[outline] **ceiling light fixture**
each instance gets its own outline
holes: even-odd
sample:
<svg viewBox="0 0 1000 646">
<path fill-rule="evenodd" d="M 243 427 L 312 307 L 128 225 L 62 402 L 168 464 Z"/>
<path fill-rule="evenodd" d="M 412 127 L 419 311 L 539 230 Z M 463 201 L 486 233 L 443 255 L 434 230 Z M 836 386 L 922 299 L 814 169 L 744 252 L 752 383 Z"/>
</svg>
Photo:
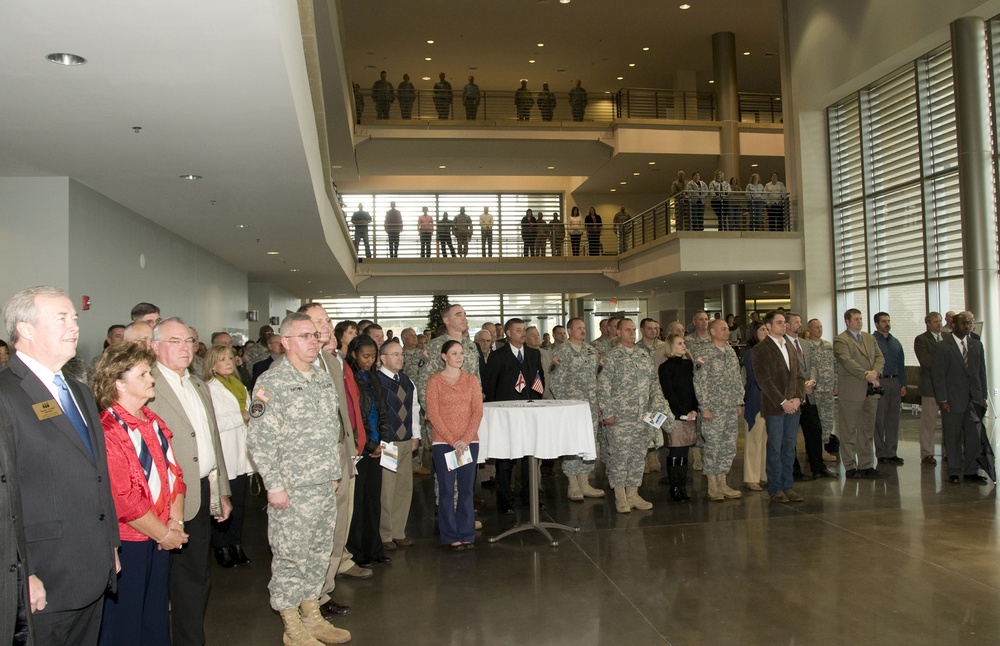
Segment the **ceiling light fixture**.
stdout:
<svg viewBox="0 0 1000 646">
<path fill-rule="evenodd" d="M 288 271 L 293 272 L 298 272 L 301 270 L 299 269 L 291 269 Z"/>
<path fill-rule="evenodd" d="M 424 81 L 430 81 L 431 79 L 431 77 L 427 76 L 425 76 L 420 78 Z"/>
<path fill-rule="evenodd" d="M 714 80 L 709 80 L 708 84 L 709 83 L 710 84 L 714 84 Z"/>
<path fill-rule="evenodd" d="M 610 192 L 616 192 L 617 190 L 616 188 L 612 188 L 611 190 L 610 188 Z"/>
<path fill-rule="evenodd" d="M 544 43 L 537 43 L 538 48 L 539 47 L 543 47 L 545 46 Z"/>
<path fill-rule="evenodd" d="M 656 165 L 656 163 L 655 161 L 652 161 L 648 162 L 648 165 Z"/>
<path fill-rule="evenodd" d="M 648 47 L 644 47 L 643 46 L 642 51 L 650 51 L 650 48 Z"/>
<path fill-rule="evenodd" d="M 633 176 L 639 176 L 640 174 L 639 172 L 635 172 L 634 171 Z"/>
<path fill-rule="evenodd" d="M 53 63 L 66 66 L 75 66 L 82 65 L 87 63 L 87 59 L 81 56 L 69 53 L 51 53 L 46 56 L 46 59 Z"/>
<path fill-rule="evenodd" d="M 750 167 L 755 168 L 759 166 L 759 164 L 755 163 L 754 163 L 750 165 L 752 166 Z"/>
<path fill-rule="evenodd" d="M 195 181 L 193 180 L 198 180 L 202 179 L 202 175 L 190 174 L 185 174 L 187 175 L 183 175 L 179 176 L 181 179 L 190 180 Z"/>
<path fill-rule="evenodd" d="M 553 170 L 556 168 L 553 166 L 548 166 L 547 169 L 549 170 Z"/>
<path fill-rule="evenodd" d="M 277 251 L 266 251 L 266 255 L 279 255 L 279 252 Z"/>
<path fill-rule="evenodd" d="M 631 67 L 635 67 L 636 64 L 634 63 L 629 63 L 628 65 L 631 69 Z"/>
<path fill-rule="evenodd" d="M 691 6 L 691 5 L 684 3 L 686 4 L 682 4 L 678 7 L 682 10 L 686 10 L 690 8 Z"/>
<path fill-rule="evenodd" d="M 615 78 L 618 80 L 623 80 L 624 78 L 623 76 L 619 76 Z"/>
<path fill-rule="evenodd" d="M 438 168 L 441 169 L 446 169 L 446 165 L 439 165 Z"/>
<path fill-rule="evenodd" d="M 433 40 L 427 40 L 426 43 L 429 44 L 434 44 L 435 41 Z"/>
<path fill-rule="evenodd" d="M 751 52 L 747 51 L 746 51 L 742 53 L 744 54 L 742 55 L 746 56 L 750 56 Z"/>
<path fill-rule="evenodd" d="M 558 1 L 562 4 L 569 4 L 571 0 L 560 0 Z"/>
<path fill-rule="evenodd" d="M 239 229 L 243 229 L 247 228 L 247 225 L 243 224 L 238 224 L 234 226 Z"/>
<path fill-rule="evenodd" d="M 528 62 L 531 64 L 534 64 L 536 61 L 534 59 L 530 59 Z"/>
<path fill-rule="evenodd" d="M 621 180 L 620 185 L 626 185 L 627 183 L 626 181 L 622 181 Z"/>
<path fill-rule="evenodd" d="M 433 59 L 430 57 L 425 57 L 424 61 L 430 61 Z"/>
</svg>

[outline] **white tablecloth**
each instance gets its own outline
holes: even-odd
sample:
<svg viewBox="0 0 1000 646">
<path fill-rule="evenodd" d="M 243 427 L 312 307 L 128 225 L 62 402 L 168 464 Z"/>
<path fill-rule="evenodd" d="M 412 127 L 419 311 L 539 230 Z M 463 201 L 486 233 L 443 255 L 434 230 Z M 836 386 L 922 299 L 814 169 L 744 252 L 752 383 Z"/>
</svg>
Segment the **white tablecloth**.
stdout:
<svg viewBox="0 0 1000 646">
<path fill-rule="evenodd" d="M 596 459 L 596 449 L 589 403 L 577 400 L 534 400 L 526 401 L 485 402 L 483 418 L 478 431 L 479 441 L 479 461 L 484 461 L 488 458 L 501 458 L 510 459 L 531 456 L 543 459 L 553 459 L 567 455 L 578 455 L 587 460 Z"/>
</svg>

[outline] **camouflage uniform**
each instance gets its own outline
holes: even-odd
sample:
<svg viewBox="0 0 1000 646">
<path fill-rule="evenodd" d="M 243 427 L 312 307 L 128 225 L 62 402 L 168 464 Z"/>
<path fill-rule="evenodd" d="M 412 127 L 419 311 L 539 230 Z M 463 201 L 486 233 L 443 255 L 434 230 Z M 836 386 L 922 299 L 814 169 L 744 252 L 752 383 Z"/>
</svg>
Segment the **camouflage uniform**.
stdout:
<svg viewBox="0 0 1000 646">
<path fill-rule="evenodd" d="M 636 341 L 635 348 L 643 351 L 653 359 L 654 359 L 654 367 L 659 366 L 656 363 L 655 358 L 660 354 L 662 349 L 666 344 L 658 339 L 654 339 L 654 342 L 652 346 L 646 346 L 642 340 Z"/>
<path fill-rule="evenodd" d="M 604 366 L 597 379 L 598 400 L 603 418 L 615 417 L 614 426 L 605 427 L 608 449 L 607 461 L 608 477 L 610 487 L 639 487 L 642 483 L 647 449 L 663 446 L 662 432 L 642 420 L 643 415 L 648 412 L 665 414 L 667 418 L 661 430 L 670 432 L 673 416 L 662 394 L 657 373 L 649 356 L 644 352 L 618 345 L 604 357 Z"/>
<path fill-rule="evenodd" d="M 700 345 L 698 354 L 692 353 L 695 358 L 694 384 L 697 399 L 702 410 L 709 409 L 713 416 L 712 421 L 702 418 L 701 431 L 703 446 L 703 470 L 706 475 L 728 474 L 736 454 L 736 441 L 738 429 L 738 416 L 737 407 L 743 404 L 744 392 L 739 363 L 735 353 L 728 345 L 722 348 L 711 343 Z"/>
<path fill-rule="evenodd" d="M 272 608 L 279 611 L 297 607 L 305 600 L 317 600 L 321 594 L 333 544 L 337 513 L 333 482 L 342 478 L 341 463 L 337 448 L 340 437 L 338 398 L 333 380 L 327 372 L 315 369 L 306 374 L 300 373 L 289 360 L 283 360 L 274 364 L 258 381 L 250 408 L 251 414 L 248 436 L 248 446 L 266 488 L 271 493 L 287 490 L 289 497 L 289 508 L 279 510 L 269 506 L 268 539 L 273 552 L 271 581 L 269 587 Z"/>
<path fill-rule="evenodd" d="M 824 445 L 829 442 L 830 436 L 834 429 L 835 411 L 833 390 L 837 387 L 837 375 L 832 343 L 821 339 L 817 341 L 809 340 L 808 342 L 812 349 L 812 378 L 817 379 L 813 394 L 809 396 L 816 404 L 820 415 L 822 427 L 822 438 Z"/>
<path fill-rule="evenodd" d="M 419 377 L 421 369 L 425 362 L 424 351 L 419 348 L 415 348 L 411 350 L 403 349 L 404 361 L 402 372 L 409 376 L 415 384 Z"/>
<path fill-rule="evenodd" d="M 690 355 L 695 359 L 700 355 L 706 352 L 713 343 L 710 336 L 700 340 L 696 333 L 685 337 L 686 346 Z"/>
<path fill-rule="evenodd" d="M 583 344 L 578 348 L 568 341 L 563 343 L 555 350 L 554 355 L 560 362 L 553 370 L 546 380 L 546 386 L 550 388 L 555 398 L 565 400 L 581 400 L 590 403 L 593 428 L 596 437 L 598 426 L 597 391 L 598 353 L 591 345 Z M 566 456 L 562 462 L 562 472 L 569 477 L 574 477 L 581 473 L 588 474 L 594 470 L 595 460 L 585 461 L 578 456 Z"/>
<path fill-rule="evenodd" d="M 601 357 L 607 356 L 607 354 L 612 350 L 612 342 L 610 338 L 606 340 L 603 336 L 591 342 L 591 346 L 598 352 Z"/>
<path fill-rule="evenodd" d="M 270 353 L 265 341 L 255 343 L 245 354 L 244 359 L 252 369 L 253 364 L 266 359 Z"/>
</svg>

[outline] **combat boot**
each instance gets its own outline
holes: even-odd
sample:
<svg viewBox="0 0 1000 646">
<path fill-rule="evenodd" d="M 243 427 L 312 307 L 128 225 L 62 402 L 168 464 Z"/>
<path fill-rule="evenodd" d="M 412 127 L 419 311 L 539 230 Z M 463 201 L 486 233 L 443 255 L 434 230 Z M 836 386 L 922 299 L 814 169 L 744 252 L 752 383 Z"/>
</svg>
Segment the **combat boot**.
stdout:
<svg viewBox="0 0 1000 646">
<path fill-rule="evenodd" d="M 720 492 L 718 480 L 719 476 L 715 475 L 706 474 L 706 477 L 708 485 L 708 498 L 713 501 L 720 501 L 724 500 L 724 495 Z"/>
<path fill-rule="evenodd" d="M 580 487 L 578 478 L 575 476 L 567 476 L 568 482 L 568 491 L 567 495 L 569 500 L 574 501 L 582 501 L 584 497 Z"/>
<path fill-rule="evenodd" d="M 326 644 L 340 644 L 350 642 L 351 634 L 346 630 L 337 628 L 323 618 L 320 612 L 318 600 L 303 600 L 301 607 L 301 621 L 306 630 L 316 639 Z"/>
<path fill-rule="evenodd" d="M 614 488 L 615 496 L 616 511 L 619 513 L 631 513 L 631 507 L 628 501 L 625 487 L 621 486 Z"/>
<path fill-rule="evenodd" d="M 644 473 L 660 472 L 660 462 L 658 452 L 654 451 L 647 451 L 645 459 L 645 466 Z"/>
<path fill-rule="evenodd" d="M 323 646 L 322 642 L 315 639 L 307 630 L 303 624 L 300 616 L 298 608 L 290 608 L 279 612 L 284 625 L 283 646 Z"/>
<path fill-rule="evenodd" d="M 589 482 L 588 474 L 582 473 L 576 476 L 578 480 L 579 487 L 581 492 L 584 497 L 593 498 L 602 498 L 606 495 L 603 490 L 592 487 Z"/>
<path fill-rule="evenodd" d="M 652 509 L 653 505 L 639 496 L 638 491 L 638 487 L 626 487 L 626 498 L 629 506 L 638 510 L 647 510 Z"/>
<path fill-rule="evenodd" d="M 719 480 L 718 483 L 720 492 L 725 498 L 732 499 L 742 498 L 742 494 L 740 491 L 733 489 L 728 485 L 727 480 L 728 473 L 718 475 Z"/>
<path fill-rule="evenodd" d="M 690 451 L 689 451 L 691 459 L 691 468 L 696 471 L 702 471 L 702 449 L 699 447 L 691 447 Z"/>
</svg>

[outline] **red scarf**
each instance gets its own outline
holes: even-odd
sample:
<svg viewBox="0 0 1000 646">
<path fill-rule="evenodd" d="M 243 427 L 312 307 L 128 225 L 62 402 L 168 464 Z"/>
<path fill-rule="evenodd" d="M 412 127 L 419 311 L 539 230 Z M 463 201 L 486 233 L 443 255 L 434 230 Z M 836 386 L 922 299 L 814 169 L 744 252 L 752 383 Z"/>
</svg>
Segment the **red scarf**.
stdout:
<svg viewBox="0 0 1000 646">
<path fill-rule="evenodd" d="M 343 367 L 343 372 L 344 384 L 347 397 L 348 409 L 349 418 L 355 433 L 357 445 L 357 455 L 362 455 L 367 438 L 359 405 L 360 398 L 360 394 L 355 380 L 353 371 L 345 360 Z"/>
</svg>

